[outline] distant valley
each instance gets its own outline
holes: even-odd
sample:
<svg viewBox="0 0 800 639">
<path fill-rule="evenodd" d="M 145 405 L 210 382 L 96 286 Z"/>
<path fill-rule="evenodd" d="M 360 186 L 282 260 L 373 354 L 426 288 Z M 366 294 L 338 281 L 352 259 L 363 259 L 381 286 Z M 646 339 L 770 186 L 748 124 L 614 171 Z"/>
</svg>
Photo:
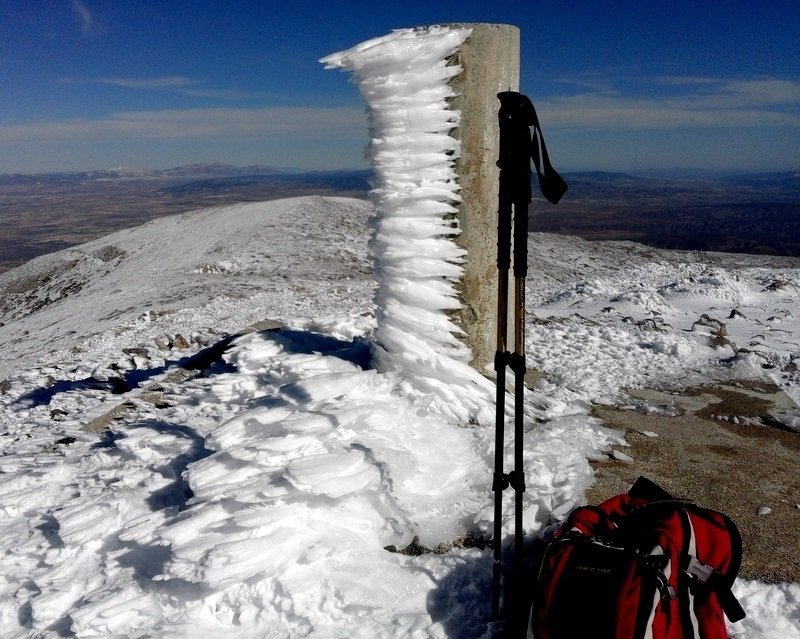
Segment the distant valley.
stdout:
<svg viewBox="0 0 800 639">
<path fill-rule="evenodd" d="M 558 206 L 552 206 L 535 194 L 530 210 L 529 230 L 574 235 L 591 240 L 630 240 L 662 248 L 795 256 L 800 256 L 800 171 L 743 175 L 655 175 L 637 176 L 619 173 L 590 172 L 565 174 L 570 189 Z"/>
<path fill-rule="evenodd" d="M 367 197 L 370 171 L 295 172 L 278 170 L 265 166 L 237 167 L 224 164 L 196 164 L 165 170 L 145 171 L 125 168 L 90 172 L 0 175 L 0 273 L 37 256 L 88 241 L 120 229 L 137 226 L 153 219 L 191 210 L 239 202 L 261 201 L 312 194 Z"/>
<path fill-rule="evenodd" d="M 37 256 L 85 242 L 120 229 L 136 226 L 161 216 L 236 202 L 259 201 L 313 194 L 367 198 L 371 171 L 308 172 L 281 170 L 266 166 L 237 167 L 224 164 L 195 164 L 172 169 L 148 171 L 123 168 L 101 171 L 28 175 L 0 175 L 0 273 Z M 552 206 L 536 194 L 530 209 L 529 230 L 579 236 L 591 240 L 629 240 L 666 248 L 800 256 L 800 172 L 771 173 L 729 176 L 722 175 L 632 174 L 595 172 L 566 173 L 570 188 L 560 205 Z"/>
</svg>

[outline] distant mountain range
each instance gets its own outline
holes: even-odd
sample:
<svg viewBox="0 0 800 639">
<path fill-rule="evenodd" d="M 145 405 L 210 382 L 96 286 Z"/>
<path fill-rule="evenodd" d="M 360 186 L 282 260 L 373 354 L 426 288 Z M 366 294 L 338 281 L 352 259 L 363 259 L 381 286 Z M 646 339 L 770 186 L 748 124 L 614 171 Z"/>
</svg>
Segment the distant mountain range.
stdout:
<svg viewBox="0 0 800 639">
<path fill-rule="evenodd" d="M 30 184 L 98 181 L 107 180 L 190 178 L 209 177 L 217 178 L 250 175 L 269 175 L 302 173 L 299 169 L 282 169 L 264 165 L 238 166 L 222 163 L 214 163 L 206 164 L 196 163 L 167 169 L 141 169 L 124 166 L 108 169 L 74 172 L 52 172 L 29 174 L 0 174 L 0 185 Z"/>
<path fill-rule="evenodd" d="M 180 186 L 185 190 L 201 190 L 226 189 L 238 186 L 249 186 L 256 183 L 320 183 L 347 188 L 360 187 L 368 188 L 367 180 L 371 174 L 370 170 L 307 171 L 302 169 L 261 165 L 240 166 L 218 163 L 196 163 L 165 169 L 142 169 L 125 166 L 87 171 L 0 174 L 0 186 L 34 184 L 55 184 L 115 180 L 194 179 Z M 713 186 L 749 188 L 761 190 L 786 190 L 788 194 L 796 195 L 800 189 L 800 170 L 778 172 L 731 174 L 697 170 L 683 172 L 671 171 L 644 171 L 640 173 L 593 171 L 577 171 L 564 174 L 571 187 L 570 193 L 574 196 L 576 190 L 581 194 L 609 192 L 628 192 L 632 189 L 670 192 L 686 190 L 705 190 Z"/>
<path fill-rule="evenodd" d="M 370 188 L 368 180 L 372 172 L 368 170 L 358 171 L 348 171 L 328 171 L 288 173 L 254 174 L 250 173 L 237 175 L 208 177 L 165 187 L 155 193 L 161 195 L 168 194 L 176 196 L 194 194 L 232 192 L 255 187 L 283 189 L 308 189 L 319 188 L 328 191 L 367 192 Z"/>
</svg>

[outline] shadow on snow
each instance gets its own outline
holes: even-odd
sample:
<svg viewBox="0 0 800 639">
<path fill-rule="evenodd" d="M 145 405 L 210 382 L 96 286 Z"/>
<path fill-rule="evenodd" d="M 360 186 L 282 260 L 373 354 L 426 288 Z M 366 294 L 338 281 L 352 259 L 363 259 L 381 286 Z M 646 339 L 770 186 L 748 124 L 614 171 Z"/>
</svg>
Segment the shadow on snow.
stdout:
<svg viewBox="0 0 800 639">
<path fill-rule="evenodd" d="M 58 380 L 46 387 L 34 389 L 20 396 L 15 403 L 31 408 L 50 404 L 54 397 L 62 393 L 85 390 L 100 390 L 119 395 L 129 392 L 174 368 L 201 371 L 206 375 L 233 372 L 233 368 L 224 362 L 223 355 L 239 335 L 231 334 L 192 355 L 175 360 L 168 360 L 162 366 L 146 369 L 134 369 L 107 380 L 100 380 L 92 376 L 78 380 Z M 316 354 L 337 357 L 365 369 L 371 366 L 371 354 L 369 342 L 359 338 L 349 341 L 313 332 L 287 329 L 264 331 L 260 334 L 275 337 L 289 353 Z"/>
</svg>

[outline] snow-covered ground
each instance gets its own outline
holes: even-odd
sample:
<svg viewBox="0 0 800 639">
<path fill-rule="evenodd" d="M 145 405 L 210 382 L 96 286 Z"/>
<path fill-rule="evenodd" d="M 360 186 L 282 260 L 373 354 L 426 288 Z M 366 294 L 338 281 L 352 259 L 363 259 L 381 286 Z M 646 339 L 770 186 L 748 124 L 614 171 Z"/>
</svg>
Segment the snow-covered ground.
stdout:
<svg viewBox="0 0 800 639">
<path fill-rule="evenodd" d="M 314 197 L 204 210 L 157 221 L 30 262 L 2 275 L 0 434 L 0 635 L 7 637 L 480 637 L 487 631 L 491 553 L 463 543 L 491 532 L 492 427 L 459 421 L 434 393 L 424 393 L 395 373 L 370 368 L 370 343 L 375 327 L 374 286 L 367 254 L 369 204 L 356 200 Z M 591 403 L 624 401 L 624 388 L 640 385 L 666 386 L 730 376 L 769 376 L 797 400 L 800 320 L 792 302 L 800 288 L 800 266 L 769 258 L 659 251 L 628 243 L 593 243 L 557 236 L 530 236 L 528 352 L 547 377 L 527 399 L 525 522 L 532 533 L 578 504 L 592 479 L 587 459 L 600 457 L 623 439 L 588 415 Z M 800 585 L 768 585 L 740 580 L 735 588 L 749 616 L 730 630 L 735 637 L 800 638 Z M 383 549 L 408 545 L 414 538 L 435 552 L 410 557 Z M 728 344 L 714 338 L 715 322 L 693 325 L 704 314 L 726 323 Z M 285 328 L 233 335 L 255 322 L 268 320 Z"/>
</svg>

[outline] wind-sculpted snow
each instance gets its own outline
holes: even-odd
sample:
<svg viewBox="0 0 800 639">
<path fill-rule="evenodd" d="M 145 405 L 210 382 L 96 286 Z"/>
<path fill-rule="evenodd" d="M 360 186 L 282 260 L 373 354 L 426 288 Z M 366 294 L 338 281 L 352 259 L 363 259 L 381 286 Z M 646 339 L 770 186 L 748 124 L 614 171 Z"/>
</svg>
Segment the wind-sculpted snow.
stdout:
<svg viewBox="0 0 800 639">
<path fill-rule="evenodd" d="M 493 415 L 484 409 L 491 396 L 491 387 L 468 366 L 470 351 L 460 340 L 460 330 L 448 317 L 447 312 L 461 307 L 454 285 L 461 275 L 465 252 L 451 238 L 459 232 L 453 204 L 461 200 L 454 163 L 460 153 L 459 143 L 448 133 L 459 124 L 460 112 L 450 109 L 447 102 L 454 94 L 447 82 L 462 71 L 460 66 L 448 64 L 447 60 L 470 34 L 470 30 L 441 27 L 399 30 L 322 59 L 327 68 L 340 68 L 352 72 L 367 105 L 370 136 L 369 154 L 376 174 L 372 194 L 377 204 L 370 245 L 377 283 L 375 302 L 377 311 L 374 352 L 379 369 L 397 371 L 415 388 L 439 398 L 441 407 L 463 421 L 476 420 L 488 423 Z"/>
<path fill-rule="evenodd" d="M 170 408 L 142 404 L 100 444 L 83 435 L 72 446 L 45 451 L 40 432 L 35 455 L 0 459 L 6 517 L 0 531 L 15 560 L 8 561 L 0 626 L 13 629 L 21 599 L 20 629 L 68 628 L 79 636 L 188 636 L 199 631 L 211 636 L 282 637 L 338 635 L 344 627 L 354 636 L 447 636 L 449 627 L 479 635 L 485 600 L 475 586 L 489 575 L 488 554 L 465 548 L 416 560 L 383 550 L 389 543 L 401 548 L 416 538 L 430 549 L 488 533 L 491 509 L 488 433 L 478 428 L 465 429 L 426 403 L 402 398 L 400 377 L 360 367 L 367 345 L 306 331 L 284 330 L 250 334 L 235 341 L 216 372 L 178 387 L 163 381 L 163 400 Z M 531 498 L 525 520 L 531 530 L 580 503 L 582 490 L 591 479 L 586 456 L 598 456 L 621 438 L 580 414 L 528 434 Z M 451 609 L 431 602 L 466 598 L 468 610 Z M 71 399 L 81 410 L 92 410 L 92 398 L 72 395 Z M 459 592 L 442 591 L 443 584 L 459 583 Z"/>
<path fill-rule="evenodd" d="M 334 354 L 323 356 L 307 352 L 306 336 L 278 333 L 252 336 L 239 340 L 227 359 L 238 372 L 217 376 L 211 389 L 213 400 L 246 409 L 217 428 L 205 443 L 217 452 L 193 465 L 186 476 L 194 495 L 181 519 L 161 527 L 154 535 L 170 546 L 173 556 L 165 567 L 165 576 L 195 582 L 225 595 L 216 606 L 232 619 L 246 615 L 249 607 L 257 606 L 263 622 L 275 627 L 294 628 L 286 637 L 303 629 L 335 628 L 347 616 L 363 615 L 366 632 L 372 619 L 401 599 L 410 586 L 422 592 L 432 586 L 423 573 L 407 581 L 403 558 L 383 551 L 385 544 L 407 545 L 415 534 L 429 546 L 464 535 L 483 499 L 485 479 L 473 471 L 484 465 L 472 431 L 457 428 L 434 416 L 396 402 L 395 378 L 365 370 Z M 258 376 L 253 386 L 240 384 L 247 370 Z M 326 603 L 343 609 L 331 619 Z M 382 630 L 385 619 L 373 626 L 372 631 Z"/>
<path fill-rule="evenodd" d="M 492 521 L 492 391 L 465 363 L 469 357 L 446 313 L 458 304 L 453 286 L 461 271 L 452 204 L 459 196 L 451 164 L 459 149 L 449 134 L 459 115 L 447 109 L 447 80 L 460 70 L 445 61 L 469 33 L 460 29 L 401 30 L 326 59 L 329 64 L 353 71 L 369 107 L 377 209 L 369 238 L 373 269 L 367 261 L 367 202 L 315 197 L 204 210 L 160 220 L 40 259 L 0 276 L 0 347 L 6 357 L 0 365 L 0 636 L 12 638 L 50 637 L 364 637 L 475 638 L 488 636 L 491 560 L 489 549 L 468 548 L 465 539 L 488 540 Z M 624 401 L 626 387 L 688 383 L 695 379 L 766 374 L 798 400 L 800 335 L 795 306 L 800 270 L 796 265 L 745 266 L 735 259 L 538 235 L 530 243 L 528 354 L 542 376 L 525 400 L 523 521 L 531 536 L 581 503 L 594 475 L 588 460 L 625 459 L 623 435 L 590 416 L 593 405 Z M 736 591 L 750 614 L 734 636 L 800 639 L 800 585 L 737 581 Z M 505 492 L 504 546 L 513 527 L 512 492 Z M 800 415 L 780 415 L 790 427 Z"/>
<path fill-rule="evenodd" d="M 799 404 L 797 361 L 800 357 L 800 316 L 795 305 L 800 286 L 800 275 L 795 261 L 773 258 L 773 268 L 760 265 L 771 258 L 718 254 L 690 254 L 641 248 L 627 242 L 589 243 L 579 239 L 536 234 L 531 241 L 532 256 L 528 296 L 537 319 L 526 331 L 531 365 L 549 371 L 558 388 L 547 393 L 552 400 L 569 389 L 581 389 L 578 396 L 587 391 L 594 400 L 614 401 L 625 388 L 648 384 L 659 386 L 697 384 L 714 377 L 758 378 L 766 374 Z M 780 418 L 789 427 L 797 420 L 789 414 Z"/>
<path fill-rule="evenodd" d="M 364 260 L 367 230 L 353 221 L 366 219 L 368 205 L 354 200 L 304 199 L 210 210 L 153 223 L 115 236 L 113 243 L 126 253 L 78 292 L 0 327 L 1 336 L 28 333 L 19 346 L 30 354 L 0 380 L 0 634 L 4 637 L 318 637 L 482 637 L 487 631 L 491 552 L 453 544 L 469 535 L 488 538 L 491 528 L 492 429 L 464 424 L 442 407 L 441 394 L 409 390 L 404 376 L 369 366 L 374 309 Z M 611 446 L 624 446 L 622 436 L 588 415 L 594 403 L 624 399 L 624 387 L 757 370 L 769 374 L 791 394 L 797 390 L 798 328 L 793 302 L 800 285 L 800 268 L 783 265 L 750 267 L 732 258 L 653 251 L 636 245 L 588 243 L 571 238 L 538 235 L 531 238 L 529 351 L 545 375 L 526 402 L 524 523 L 531 535 L 582 502 L 593 473 L 587 460 L 607 458 Z M 735 589 L 749 615 L 731 630 L 746 638 L 800 637 L 800 585 L 738 581 Z M 152 309 L 122 309 L 113 320 L 91 314 L 90 301 L 114 296 L 119 287 L 152 294 Z M 693 325 L 702 313 L 722 317 L 732 343 L 760 343 L 739 354 L 715 337 L 713 325 Z M 253 290 L 234 272 L 194 273 L 197 264 L 235 263 L 252 275 Z M 67 326 L 56 354 L 36 335 L 36 326 Z M 245 323 L 272 317 L 284 328 L 230 338 Z M 176 237 L 188 227 L 198 234 L 194 242 L 169 241 L 168 253 L 145 252 L 161 238 Z M 390 544 L 400 548 L 414 540 L 437 553 L 408 556 L 383 550 Z M 316 275 L 301 251 L 317 247 L 328 267 Z M 254 223 L 265 237 L 284 239 L 256 251 Z M 506 536 L 513 528 L 510 491 L 503 524 Z M 187 369 L 203 348 L 208 354 L 201 370 Z M 209 297 L 203 299 L 192 277 L 201 277 Z M 727 318 L 733 298 L 744 317 Z M 158 312 L 170 298 L 172 313 Z M 593 280 L 591 291 L 578 283 Z"/>
</svg>

